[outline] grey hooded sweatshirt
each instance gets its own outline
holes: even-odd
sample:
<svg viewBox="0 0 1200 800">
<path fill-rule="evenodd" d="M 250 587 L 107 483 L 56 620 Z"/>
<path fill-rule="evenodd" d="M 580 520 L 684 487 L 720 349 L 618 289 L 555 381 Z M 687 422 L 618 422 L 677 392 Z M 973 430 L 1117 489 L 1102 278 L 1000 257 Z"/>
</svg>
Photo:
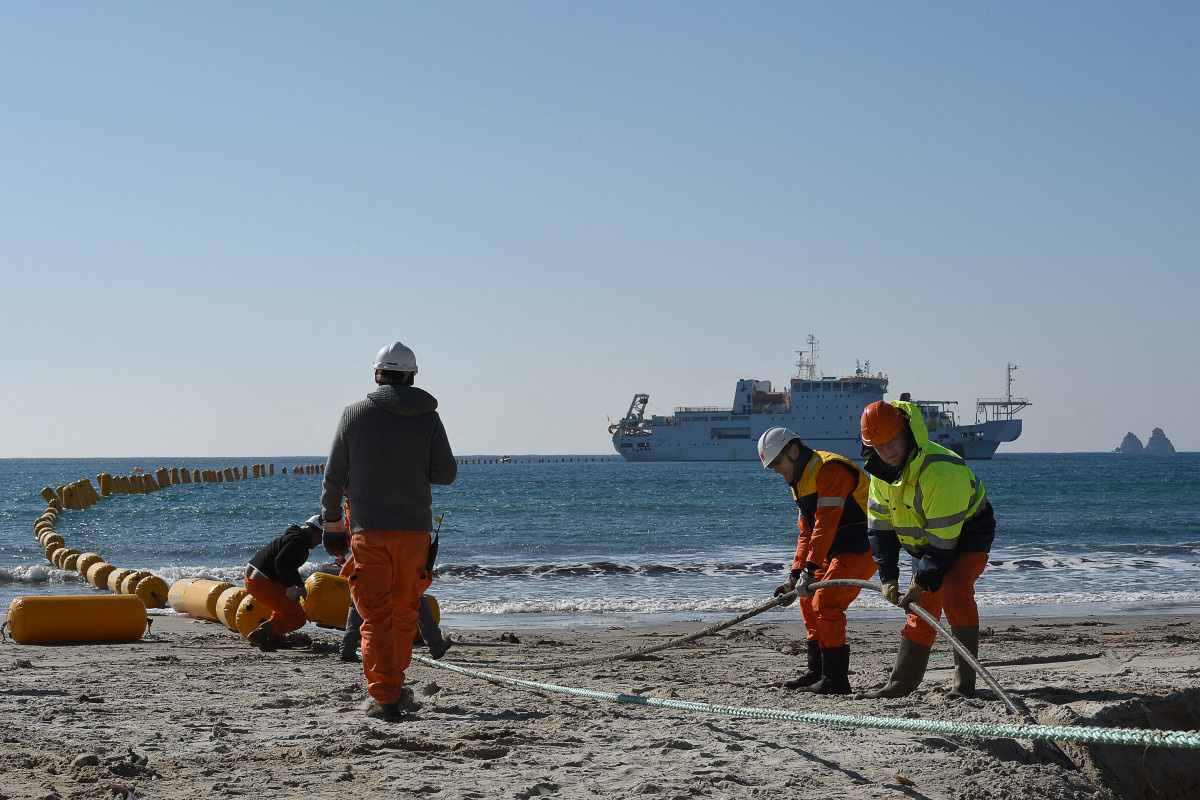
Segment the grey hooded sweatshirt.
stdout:
<svg viewBox="0 0 1200 800">
<path fill-rule="evenodd" d="M 437 409 L 437 400 L 423 389 L 401 385 L 382 385 L 364 399 L 345 408 L 333 439 L 323 479 L 321 501 L 324 520 L 333 521 L 341 518 L 343 490 L 348 488 L 352 533 L 375 529 L 429 532 L 432 528 L 431 484 L 450 485 L 457 476 L 457 465 Z"/>
</svg>

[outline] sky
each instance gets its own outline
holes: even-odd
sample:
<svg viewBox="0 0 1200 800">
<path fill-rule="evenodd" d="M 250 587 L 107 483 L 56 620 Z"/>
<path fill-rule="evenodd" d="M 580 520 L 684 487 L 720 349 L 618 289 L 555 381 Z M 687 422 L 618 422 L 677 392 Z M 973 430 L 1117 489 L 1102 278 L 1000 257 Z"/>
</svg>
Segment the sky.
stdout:
<svg viewBox="0 0 1200 800">
<path fill-rule="evenodd" d="M 1200 393 L 1200 5 L 1190 2 L 550 2 L 69 2 L 0 4 L 0 332 L 7 385 L 0 394 L 0 457 L 324 456 L 342 408 L 371 391 L 375 351 L 396 339 L 412 347 L 457 454 L 613 454 L 607 428 L 644 391 L 654 414 L 694 405 L 730 406 L 738 378 L 786 383 L 810 333 L 819 339 L 822 374 L 851 374 L 861 360 L 918 398 L 959 400 L 959 414 L 973 421 L 975 398 L 1003 396 L 1007 363 L 1015 363 L 1013 394 L 1030 399 L 1021 438 L 1000 452 L 1105 451 L 1160 426 L 1179 450 L 1200 451 L 1193 405 Z"/>
</svg>

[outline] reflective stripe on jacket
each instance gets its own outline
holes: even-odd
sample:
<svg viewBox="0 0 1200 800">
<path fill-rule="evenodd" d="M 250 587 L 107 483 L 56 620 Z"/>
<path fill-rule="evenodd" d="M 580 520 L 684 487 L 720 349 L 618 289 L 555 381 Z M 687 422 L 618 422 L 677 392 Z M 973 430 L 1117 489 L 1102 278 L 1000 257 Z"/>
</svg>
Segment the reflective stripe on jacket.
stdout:
<svg viewBox="0 0 1200 800">
<path fill-rule="evenodd" d="M 916 446 L 897 479 L 890 482 L 879 476 L 878 468 L 882 463 L 876 454 L 868 460 L 866 471 L 871 474 L 867 516 L 882 581 L 894 579 L 898 571 L 890 550 L 898 550 L 895 545 L 887 546 L 887 540 L 892 538 L 919 561 L 916 571 L 918 582 L 930 590 L 937 590 L 957 551 L 988 552 L 994 538 L 995 520 L 982 483 L 959 455 L 930 441 L 920 410 L 912 403 L 896 400 L 893 405 L 906 414 Z"/>
<path fill-rule="evenodd" d="M 807 561 L 822 567 L 839 553 L 864 553 L 870 550 L 867 529 L 868 478 L 858 466 L 841 455 L 802 447 L 801 459 L 806 451 L 810 456 L 791 489 L 799 510 L 798 524 L 801 529 L 793 569 L 803 568 Z M 840 494 L 830 494 L 830 488 L 835 486 Z"/>
</svg>

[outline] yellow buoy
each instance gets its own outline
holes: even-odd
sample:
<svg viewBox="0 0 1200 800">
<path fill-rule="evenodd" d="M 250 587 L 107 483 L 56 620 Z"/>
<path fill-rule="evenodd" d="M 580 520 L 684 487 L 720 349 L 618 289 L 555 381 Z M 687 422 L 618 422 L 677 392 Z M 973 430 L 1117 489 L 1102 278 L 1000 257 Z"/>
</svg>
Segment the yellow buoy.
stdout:
<svg viewBox="0 0 1200 800">
<path fill-rule="evenodd" d="M 65 563 L 68 558 L 72 556 L 77 557 L 79 553 L 75 548 L 62 548 L 54 554 L 54 565 L 60 569 L 66 569 Z"/>
<path fill-rule="evenodd" d="M 66 549 L 62 544 L 54 544 L 53 545 L 46 547 L 45 554 L 46 559 L 52 564 L 59 555 L 59 551 Z"/>
<path fill-rule="evenodd" d="M 74 568 L 86 577 L 87 571 L 94 564 L 103 562 L 103 558 L 98 554 L 90 552 L 80 554 Z"/>
<path fill-rule="evenodd" d="M 313 572 L 304 583 L 308 596 L 300 601 L 309 620 L 315 623 L 335 628 L 345 629 L 350 603 L 349 584 L 347 579 L 339 576 L 321 572 Z"/>
<path fill-rule="evenodd" d="M 165 580 L 157 576 L 151 575 L 137 581 L 133 589 L 133 593 L 143 604 L 145 608 L 164 608 L 167 604 L 168 587 Z"/>
<path fill-rule="evenodd" d="M 146 627 L 146 609 L 136 598 L 117 595 L 89 595 L 85 596 L 16 597 L 9 606 L 7 624 L 8 634 L 15 642 L 23 644 L 46 644 L 60 642 L 124 642 L 135 641 L 141 637 Z"/>
<path fill-rule="evenodd" d="M 138 582 L 144 578 L 151 577 L 151 573 L 147 571 L 139 570 L 128 575 L 123 578 L 119 587 L 119 593 L 124 594 L 135 594 L 135 588 Z"/>
<path fill-rule="evenodd" d="M 42 536 L 39 540 L 44 549 L 49 549 L 58 546 L 65 546 L 65 540 L 61 535 L 52 532 L 50 534 Z"/>
<path fill-rule="evenodd" d="M 217 618 L 232 631 L 237 631 L 236 615 L 242 601 L 248 593 L 243 587 L 232 586 L 220 594 L 217 600 Z"/>
<path fill-rule="evenodd" d="M 183 613 L 187 613 L 183 606 L 183 594 L 189 584 L 198 578 L 186 578 L 175 581 L 170 587 L 167 598 L 173 610 Z"/>
<path fill-rule="evenodd" d="M 427 593 L 424 597 L 428 602 L 433 619 L 435 623 L 440 623 L 440 608 L 436 597 Z M 415 644 L 424 644 L 424 641 L 418 630 L 414 640 Z"/>
<path fill-rule="evenodd" d="M 98 588 L 107 588 L 107 583 L 109 575 L 116 569 L 113 565 L 102 562 L 97 562 L 87 569 L 86 576 L 88 581 Z"/>
<path fill-rule="evenodd" d="M 67 571 L 77 571 L 78 560 L 82 554 L 77 553 L 70 553 L 63 558 L 61 568 Z"/>
<path fill-rule="evenodd" d="M 247 593 L 238 607 L 235 618 L 237 631 L 245 638 L 254 630 L 271 616 L 272 610 L 261 604 L 253 595 Z"/>
<path fill-rule="evenodd" d="M 234 585 L 227 582 L 208 579 L 191 579 L 179 590 L 179 582 L 171 588 L 169 599 L 173 609 L 196 617 L 218 622 L 217 609 L 217 601 L 221 593 Z"/>
<path fill-rule="evenodd" d="M 137 571 L 127 568 L 115 569 L 109 574 L 106 585 L 109 591 L 116 593 L 120 593 L 120 586 L 122 581 L 129 575 Z"/>
</svg>

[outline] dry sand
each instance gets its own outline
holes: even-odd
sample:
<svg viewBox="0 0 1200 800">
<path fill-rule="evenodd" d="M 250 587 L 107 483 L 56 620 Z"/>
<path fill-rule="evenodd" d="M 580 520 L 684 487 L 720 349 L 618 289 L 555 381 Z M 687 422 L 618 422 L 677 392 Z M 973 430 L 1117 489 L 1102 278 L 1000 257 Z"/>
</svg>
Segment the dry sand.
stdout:
<svg viewBox="0 0 1200 800">
<path fill-rule="evenodd" d="M 1089 747 L 784 722 L 629 705 L 500 685 L 415 662 L 408 676 L 424 709 L 393 725 L 364 717 L 366 695 L 360 668 L 336 658 L 337 631 L 319 631 L 310 649 L 261 654 L 218 624 L 160 615 L 142 642 L 114 645 L 0 646 L 0 795 L 6 798 L 277 798 L 415 797 L 426 798 L 814 798 L 1200 798 L 1200 750 Z M 1037 723 L 1200 729 L 1200 616 L 1133 616 L 985 621 L 980 656 L 1004 690 L 1031 708 Z M 791 692 L 773 685 L 799 672 L 804 651 L 798 613 L 786 611 L 647 657 L 555 671 L 504 671 L 505 675 L 568 686 L 727 705 L 984 723 L 1018 721 L 983 683 L 977 699 L 954 702 L 947 699 L 952 666 L 949 649 L 939 642 L 922 690 L 907 698 L 877 701 Z M 447 661 L 478 666 L 535 664 L 637 650 L 708 626 L 681 623 L 640 629 L 459 632 Z M 891 669 L 901 618 L 892 623 L 851 623 L 852 685 L 861 690 L 882 683 Z"/>
</svg>

